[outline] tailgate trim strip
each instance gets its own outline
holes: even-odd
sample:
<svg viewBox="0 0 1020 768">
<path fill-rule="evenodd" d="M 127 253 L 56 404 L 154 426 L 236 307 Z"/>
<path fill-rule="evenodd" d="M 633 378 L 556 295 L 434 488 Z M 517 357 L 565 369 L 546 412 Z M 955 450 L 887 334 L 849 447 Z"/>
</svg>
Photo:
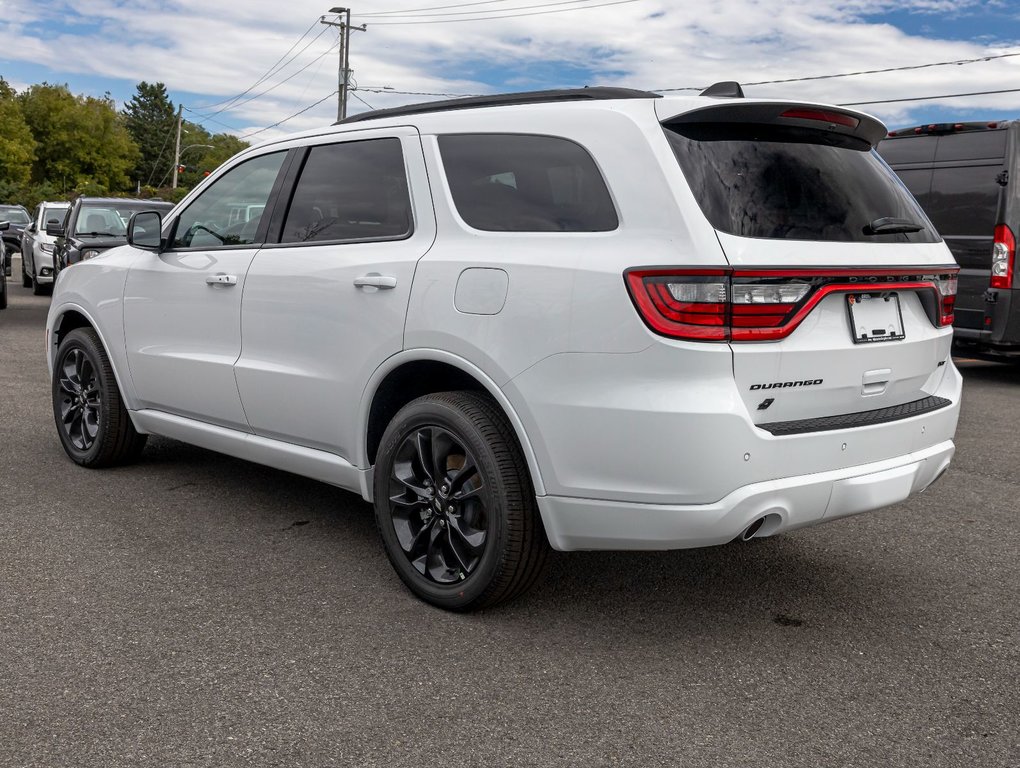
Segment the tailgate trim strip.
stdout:
<svg viewBox="0 0 1020 768">
<path fill-rule="evenodd" d="M 917 416 L 941 409 L 951 405 L 953 401 L 937 396 L 931 396 L 903 404 L 879 409 L 826 417 L 758 424 L 756 426 L 777 436 L 784 436 L 862 427 L 887 423 Z"/>
</svg>

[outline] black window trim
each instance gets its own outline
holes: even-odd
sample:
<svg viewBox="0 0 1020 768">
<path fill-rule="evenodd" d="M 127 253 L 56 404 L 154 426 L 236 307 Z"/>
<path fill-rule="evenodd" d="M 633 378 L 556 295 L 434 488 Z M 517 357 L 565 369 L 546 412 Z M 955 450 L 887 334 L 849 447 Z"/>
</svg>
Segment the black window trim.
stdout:
<svg viewBox="0 0 1020 768">
<path fill-rule="evenodd" d="M 411 239 L 417 231 L 413 194 L 411 188 L 411 181 L 405 148 L 404 136 L 390 133 L 385 133 L 369 136 L 359 135 L 355 138 L 347 138 L 336 140 L 336 136 L 328 136 L 332 140 L 303 145 L 298 148 L 289 168 L 285 188 L 285 194 L 281 193 L 278 200 L 286 200 L 285 204 L 279 205 L 279 214 L 274 210 L 273 227 L 263 246 L 267 249 L 297 248 L 317 246 L 398 242 Z M 406 233 L 398 236 L 389 236 L 369 238 L 349 238 L 330 240 L 316 240 L 296 242 L 282 241 L 283 227 L 290 210 L 299 180 L 312 150 L 318 147 L 369 141 L 395 138 L 399 143 L 408 193 L 408 208 L 411 215 L 409 228 Z"/>
</svg>

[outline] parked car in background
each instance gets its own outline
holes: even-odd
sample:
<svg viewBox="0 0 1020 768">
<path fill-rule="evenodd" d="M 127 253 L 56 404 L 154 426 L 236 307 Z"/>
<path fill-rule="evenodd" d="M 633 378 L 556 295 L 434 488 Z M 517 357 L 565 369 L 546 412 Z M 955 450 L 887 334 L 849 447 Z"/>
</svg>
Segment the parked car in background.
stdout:
<svg viewBox="0 0 1020 768">
<path fill-rule="evenodd" d="M 55 238 L 46 233 L 46 225 L 61 225 L 70 204 L 66 202 L 42 202 L 36 208 L 33 214 L 32 221 L 22 234 L 20 250 L 22 257 L 22 283 L 24 287 L 31 287 L 37 296 L 50 290 L 55 277 L 54 256 L 54 248 Z"/>
<path fill-rule="evenodd" d="M 126 243 L 127 225 L 133 213 L 144 210 L 152 210 L 165 213 L 173 207 L 171 203 L 160 201 L 113 198 L 81 197 L 72 202 L 61 225 L 46 224 L 45 232 L 55 239 L 54 256 L 54 268 L 56 273 L 73 264 L 93 258 L 108 249 Z"/>
<path fill-rule="evenodd" d="M 932 124 L 892 131 L 877 149 L 911 191 L 946 242 L 961 268 L 955 312 L 954 343 L 960 353 L 989 359 L 1020 360 L 1020 278 L 1016 263 L 1016 239 L 1020 232 L 1020 121 L 1005 121 Z"/>
<path fill-rule="evenodd" d="M 0 222 L 9 222 L 10 226 L 1 235 L 5 243 L 9 259 L 15 254 L 20 252 L 20 243 L 22 232 L 31 223 L 31 218 L 26 208 L 20 205 L 14 205 L 2 204 L 0 208 Z M 10 275 L 9 269 L 6 274 Z"/>
<path fill-rule="evenodd" d="M 744 98 L 737 84 L 720 84 L 700 96 L 670 97 L 625 89 L 595 88 L 471 98 L 364 113 L 337 125 L 247 148 L 195 189 L 161 223 L 159 213 L 140 213 L 132 220 L 129 244 L 66 271 L 57 283 L 46 328 L 55 429 L 70 459 L 94 469 L 137 459 L 148 433 L 163 435 L 335 484 L 372 501 L 383 546 L 397 574 L 418 597 L 451 610 L 491 606 L 528 590 L 540 577 L 549 550 L 688 548 L 764 537 L 898 503 L 930 486 L 951 463 L 962 385 L 950 354 L 957 265 L 923 212 L 873 149 L 887 130 L 875 117 L 836 106 Z"/>
<path fill-rule="evenodd" d="M 7 285 L 7 276 L 9 272 L 8 259 L 6 248 L 3 243 L 2 237 L 0 237 L 0 309 L 6 309 L 8 304 Z M 4 222 L 0 224 L 0 230 L 1 232 L 8 223 Z"/>
</svg>

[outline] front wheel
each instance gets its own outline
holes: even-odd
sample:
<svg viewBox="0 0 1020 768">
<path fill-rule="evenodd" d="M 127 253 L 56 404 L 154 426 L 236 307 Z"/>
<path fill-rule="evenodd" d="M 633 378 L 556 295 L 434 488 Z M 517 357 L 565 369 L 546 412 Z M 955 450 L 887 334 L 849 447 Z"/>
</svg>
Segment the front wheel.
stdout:
<svg viewBox="0 0 1020 768">
<path fill-rule="evenodd" d="M 23 253 L 21 259 L 21 265 L 22 287 L 28 288 L 33 286 L 33 280 L 26 270 L 26 259 Z"/>
<path fill-rule="evenodd" d="M 135 431 L 123 403 L 111 364 L 96 332 L 90 328 L 80 328 L 69 332 L 59 345 L 52 379 L 52 403 L 58 435 L 67 454 L 75 462 L 90 469 L 128 463 L 136 459 L 144 447 L 146 436 Z"/>
<path fill-rule="evenodd" d="M 501 410 L 489 399 L 474 392 L 448 392 L 421 397 L 400 410 L 384 432 L 375 470 L 374 487 L 376 521 L 389 559 L 403 582 L 421 599 L 447 610 L 464 611 L 492 606 L 521 595 L 535 584 L 545 569 L 549 548 L 539 515 L 528 471 L 515 437 Z"/>
</svg>

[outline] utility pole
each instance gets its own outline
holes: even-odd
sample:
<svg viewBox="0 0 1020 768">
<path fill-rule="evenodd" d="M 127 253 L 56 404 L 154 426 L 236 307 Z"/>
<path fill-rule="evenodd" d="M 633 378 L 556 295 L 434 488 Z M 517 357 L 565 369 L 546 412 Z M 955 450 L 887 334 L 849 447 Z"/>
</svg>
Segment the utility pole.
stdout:
<svg viewBox="0 0 1020 768">
<path fill-rule="evenodd" d="M 176 190 L 178 183 L 178 170 L 180 162 L 181 146 L 182 120 L 183 105 L 179 105 L 177 117 L 176 140 L 175 144 L 174 163 L 172 171 L 172 188 Z"/>
<path fill-rule="evenodd" d="M 338 122 L 346 118 L 349 87 L 351 70 L 349 66 L 350 30 L 367 31 L 366 25 L 352 26 L 350 21 L 351 13 L 349 8 L 334 7 L 330 9 L 329 13 L 338 15 L 338 19 L 334 21 L 326 21 L 324 16 L 319 23 L 340 28 L 340 40 L 338 78 L 338 97 L 337 118 Z"/>
</svg>

